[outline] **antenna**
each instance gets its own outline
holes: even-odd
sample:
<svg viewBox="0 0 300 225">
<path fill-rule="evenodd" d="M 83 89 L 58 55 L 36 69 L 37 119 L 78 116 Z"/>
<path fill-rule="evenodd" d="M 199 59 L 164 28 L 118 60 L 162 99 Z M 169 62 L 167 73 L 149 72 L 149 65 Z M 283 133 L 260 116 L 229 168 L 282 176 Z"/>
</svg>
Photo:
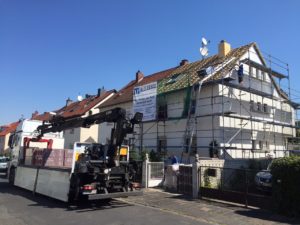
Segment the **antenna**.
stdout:
<svg viewBox="0 0 300 225">
<path fill-rule="evenodd" d="M 201 42 L 201 46 L 199 50 L 200 50 L 200 53 L 202 57 L 203 60 L 208 54 L 209 53 L 207 45 L 208 45 L 210 41 L 207 41 L 207 39 L 203 37 L 202 36 Z"/>
</svg>

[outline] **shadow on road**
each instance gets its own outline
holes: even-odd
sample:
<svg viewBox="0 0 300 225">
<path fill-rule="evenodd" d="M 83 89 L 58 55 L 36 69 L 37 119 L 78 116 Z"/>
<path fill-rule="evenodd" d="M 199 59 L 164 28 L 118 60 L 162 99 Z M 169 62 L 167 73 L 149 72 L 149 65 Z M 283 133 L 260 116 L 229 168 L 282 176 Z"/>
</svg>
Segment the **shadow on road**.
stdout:
<svg viewBox="0 0 300 225">
<path fill-rule="evenodd" d="M 277 214 L 267 211 L 259 209 L 249 209 L 245 210 L 236 210 L 235 213 L 240 215 L 257 219 L 259 219 L 267 221 L 271 221 L 279 223 L 296 224 L 300 224 L 300 219 L 298 218 L 291 218 L 287 217 Z"/>
<path fill-rule="evenodd" d="M 49 197 L 38 194 L 33 195 L 33 192 L 18 187 L 12 186 L 8 183 L 4 175 L 0 175 L 0 194 L 6 194 L 15 196 L 19 196 L 30 200 L 29 207 L 34 207 L 55 208 L 59 208 L 63 209 L 67 211 L 74 211 L 80 213 L 99 210 L 103 210 L 123 207 L 134 206 L 131 204 L 129 204 L 122 201 L 118 201 L 117 199 L 113 199 L 93 201 L 84 201 L 73 204 L 66 203 Z"/>
<path fill-rule="evenodd" d="M 271 221 L 276 223 L 295 224 L 300 224 L 300 218 L 291 218 L 281 215 L 275 213 L 271 211 L 262 209 L 247 208 L 240 205 L 235 204 L 228 202 L 223 201 L 223 202 L 212 200 L 214 199 L 207 199 L 209 198 L 201 199 L 194 199 L 189 196 L 186 195 L 173 193 L 171 196 L 170 193 L 165 191 L 160 191 L 162 192 L 156 192 L 156 198 L 158 198 L 162 200 L 163 201 L 170 201 L 167 199 L 182 200 L 188 202 L 194 202 L 191 204 L 203 204 L 203 203 L 213 209 L 213 208 L 218 207 L 218 211 L 221 208 L 232 211 L 232 215 L 236 214 L 245 217 L 263 220 L 266 221 Z"/>
</svg>

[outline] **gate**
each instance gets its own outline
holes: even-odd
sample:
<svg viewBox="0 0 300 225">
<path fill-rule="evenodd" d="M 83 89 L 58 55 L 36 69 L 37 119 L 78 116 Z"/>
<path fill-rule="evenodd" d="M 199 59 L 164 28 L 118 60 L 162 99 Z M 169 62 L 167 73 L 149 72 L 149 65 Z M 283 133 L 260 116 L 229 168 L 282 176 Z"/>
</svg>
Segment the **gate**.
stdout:
<svg viewBox="0 0 300 225">
<path fill-rule="evenodd" d="M 164 162 L 147 162 L 146 164 L 146 168 L 147 174 L 146 172 L 147 182 L 146 187 L 156 187 L 162 184 L 164 177 Z"/>
<path fill-rule="evenodd" d="M 271 192 L 266 190 L 265 191 L 259 190 L 255 183 L 255 174 L 260 171 L 255 170 L 239 169 L 229 168 L 211 167 L 201 166 L 198 171 L 199 181 L 200 186 L 199 190 L 200 197 L 206 197 L 221 200 L 233 202 L 243 204 L 246 206 L 254 206 L 267 209 L 271 209 Z"/>
<path fill-rule="evenodd" d="M 192 182 L 192 166 L 186 165 L 180 165 L 179 167 L 178 182 L 178 192 L 181 194 L 192 196 L 193 191 Z"/>
</svg>

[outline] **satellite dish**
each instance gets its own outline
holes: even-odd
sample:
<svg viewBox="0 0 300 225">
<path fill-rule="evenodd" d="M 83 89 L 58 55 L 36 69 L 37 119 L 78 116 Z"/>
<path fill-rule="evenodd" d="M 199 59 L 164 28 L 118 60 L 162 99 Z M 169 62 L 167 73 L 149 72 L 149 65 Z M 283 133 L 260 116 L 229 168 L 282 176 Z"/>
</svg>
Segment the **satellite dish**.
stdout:
<svg viewBox="0 0 300 225">
<path fill-rule="evenodd" d="M 208 54 L 208 48 L 205 46 L 200 48 L 200 54 L 203 56 L 201 57 L 206 57 Z"/>
<path fill-rule="evenodd" d="M 82 101 L 83 99 L 84 98 L 80 95 L 78 95 L 77 98 L 78 101 Z"/>
<path fill-rule="evenodd" d="M 202 45 L 203 47 L 207 45 L 208 43 L 208 42 L 203 36 L 201 40 L 202 40 Z"/>
<path fill-rule="evenodd" d="M 214 72 L 214 68 L 212 66 L 208 66 L 210 67 L 206 68 L 206 72 L 208 75 L 213 73 Z"/>
</svg>

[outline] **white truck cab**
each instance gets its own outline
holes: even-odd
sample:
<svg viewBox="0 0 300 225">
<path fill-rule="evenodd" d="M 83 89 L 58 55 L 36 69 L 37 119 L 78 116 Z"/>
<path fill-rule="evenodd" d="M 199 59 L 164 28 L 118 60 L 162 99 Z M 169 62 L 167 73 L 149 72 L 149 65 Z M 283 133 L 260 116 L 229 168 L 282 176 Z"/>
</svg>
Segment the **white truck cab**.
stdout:
<svg viewBox="0 0 300 225">
<path fill-rule="evenodd" d="M 22 160 L 24 156 L 23 148 L 24 146 L 24 139 L 27 138 L 34 138 L 38 135 L 36 132 L 37 127 L 41 125 L 42 125 L 43 121 L 26 119 L 19 123 L 17 127 L 15 132 L 10 135 L 9 139 L 9 143 L 11 154 L 11 160 L 8 167 L 8 177 L 11 170 L 11 169 L 15 169 L 19 164 L 20 160 Z M 62 149 L 64 148 L 64 142 L 63 133 L 61 132 L 59 133 L 51 133 L 45 134 L 44 139 L 52 139 L 53 141 L 53 148 Z M 31 147 L 42 148 L 47 148 L 46 143 L 35 142 L 31 142 Z"/>
</svg>

